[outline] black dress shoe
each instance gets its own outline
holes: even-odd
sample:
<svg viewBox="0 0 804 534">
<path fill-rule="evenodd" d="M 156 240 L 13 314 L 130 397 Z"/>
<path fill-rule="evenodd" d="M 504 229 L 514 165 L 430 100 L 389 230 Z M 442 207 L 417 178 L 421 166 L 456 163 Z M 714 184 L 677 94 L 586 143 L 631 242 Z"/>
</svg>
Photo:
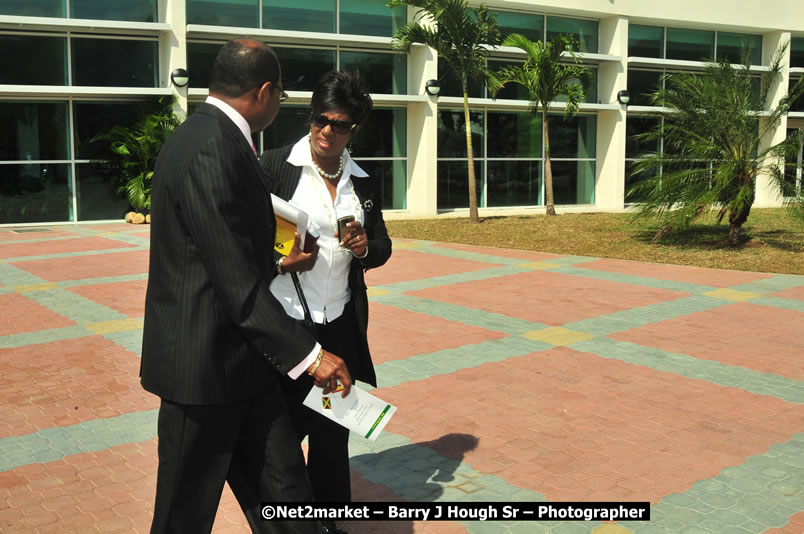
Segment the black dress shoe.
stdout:
<svg viewBox="0 0 804 534">
<path fill-rule="evenodd" d="M 336 525 L 334 521 L 327 520 L 322 521 L 324 529 L 324 534 L 348 534 L 346 531 Z"/>
</svg>

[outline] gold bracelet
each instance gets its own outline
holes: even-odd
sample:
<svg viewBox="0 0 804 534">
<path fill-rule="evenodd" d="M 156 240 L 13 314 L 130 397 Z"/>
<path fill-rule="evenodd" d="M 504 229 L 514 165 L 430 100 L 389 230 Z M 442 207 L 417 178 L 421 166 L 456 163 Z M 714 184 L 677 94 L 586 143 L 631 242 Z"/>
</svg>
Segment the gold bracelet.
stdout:
<svg viewBox="0 0 804 534">
<path fill-rule="evenodd" d="M 315 372 L 321 363 L 324 355 L 324 351 L 321 348 L 314 363 L 312 367 L 307 371 L 308 375 L 313 376 Z"/>
</svg>

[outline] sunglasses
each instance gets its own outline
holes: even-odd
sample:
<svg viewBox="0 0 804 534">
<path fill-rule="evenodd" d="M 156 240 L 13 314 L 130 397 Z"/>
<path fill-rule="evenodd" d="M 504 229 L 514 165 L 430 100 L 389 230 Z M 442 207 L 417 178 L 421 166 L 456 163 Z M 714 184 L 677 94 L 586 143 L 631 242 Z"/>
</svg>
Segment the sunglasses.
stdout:
<svg viewBox="0 0 804 534">
<path fill-rule="evenodd" d="M 335 119 L 331 119 L 322 114 L 312 119 L 313 125 L 320 129 L 324 129 L 328 124 L 334 132 L 338 134 L 348 134 L 355 128 L 356 124 L 345 121 Z"/>
</svg>

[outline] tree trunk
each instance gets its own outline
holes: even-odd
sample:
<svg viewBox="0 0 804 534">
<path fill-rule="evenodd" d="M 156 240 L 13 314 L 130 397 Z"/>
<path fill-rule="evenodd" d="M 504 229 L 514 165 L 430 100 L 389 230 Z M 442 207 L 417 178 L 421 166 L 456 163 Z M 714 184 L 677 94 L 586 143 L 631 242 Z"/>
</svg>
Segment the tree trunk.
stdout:
<svg viewBox="0 0 804 534">
<path fill-rule="evenodd" d="M 546 109 L 542 113 L 543 130 L 544 138 L 545 162 L 545 183 L 546 205 L 546 215 L 556 215 L 554 204 L 553 184 L 550 154 L 549 133 Z"/>
<path fill-rule="evenodd" d="M 752 186 L 751 188 L 750 200 L 745 201 L 738 209 L 732 210 L 729 214 L 729 220 L 730 226 L 728 240 L 728 244 L 731 246 L 738 246 L 742 226 L 747 220 L 750 213 L 755 196 L 755 190 Z M 753 181 L 753 177 L 747 177 L 741 181 L 752 183 Z"/>
<path fill-rule="evenodd" d="M 471 125 L 468 98 L 467 82 L 464 79 L 463 84 L 464 112 L 467 150 L 468 158 L 468 181 L 469 203 L 469 217 L 471 223 L 479 223 L 475 173 L 471 132 Z"/>
<path fill-rule="evenodd" d="M 742 224 L 731 223 L 730 228 L 729 227 L 728 244 L 731 246 L 736 246 L 739 244 L 739 240 L 741 229 Z"/>
</svg>

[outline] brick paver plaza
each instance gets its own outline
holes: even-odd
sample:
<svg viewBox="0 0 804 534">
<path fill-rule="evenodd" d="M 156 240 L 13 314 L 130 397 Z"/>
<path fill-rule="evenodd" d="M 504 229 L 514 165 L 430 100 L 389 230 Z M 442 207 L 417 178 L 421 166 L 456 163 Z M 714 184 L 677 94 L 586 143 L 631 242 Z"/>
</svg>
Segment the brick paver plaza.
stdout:
<svg viewBox="0 0 804 534">
<path fill-rule="evenodd" d="M 797 533 L 804 533 L 804 277 L 693 268 L 397 239 L 388 265 L 367 275 L 371 305 L 370 335 L 380 387 L 373 392 L 399 409 L 376 443 L 354 436 L 351 443 L 355 501 L 651 501 L 651 521 L 610 524 L 575 522 L 355 522 L 344 524 L 350 532 L 431 533 Z M 138 378 L 149 239 L 148 226 L 117 224 L 41 227 L 35 231 L 0 230 L 0 532 L 148 532 L 155 488 L 157 398 L 141 389 Z M 244 517 L 227 487 L 216 518 L 214 533 L 248 533 Z"/>
</svg>

